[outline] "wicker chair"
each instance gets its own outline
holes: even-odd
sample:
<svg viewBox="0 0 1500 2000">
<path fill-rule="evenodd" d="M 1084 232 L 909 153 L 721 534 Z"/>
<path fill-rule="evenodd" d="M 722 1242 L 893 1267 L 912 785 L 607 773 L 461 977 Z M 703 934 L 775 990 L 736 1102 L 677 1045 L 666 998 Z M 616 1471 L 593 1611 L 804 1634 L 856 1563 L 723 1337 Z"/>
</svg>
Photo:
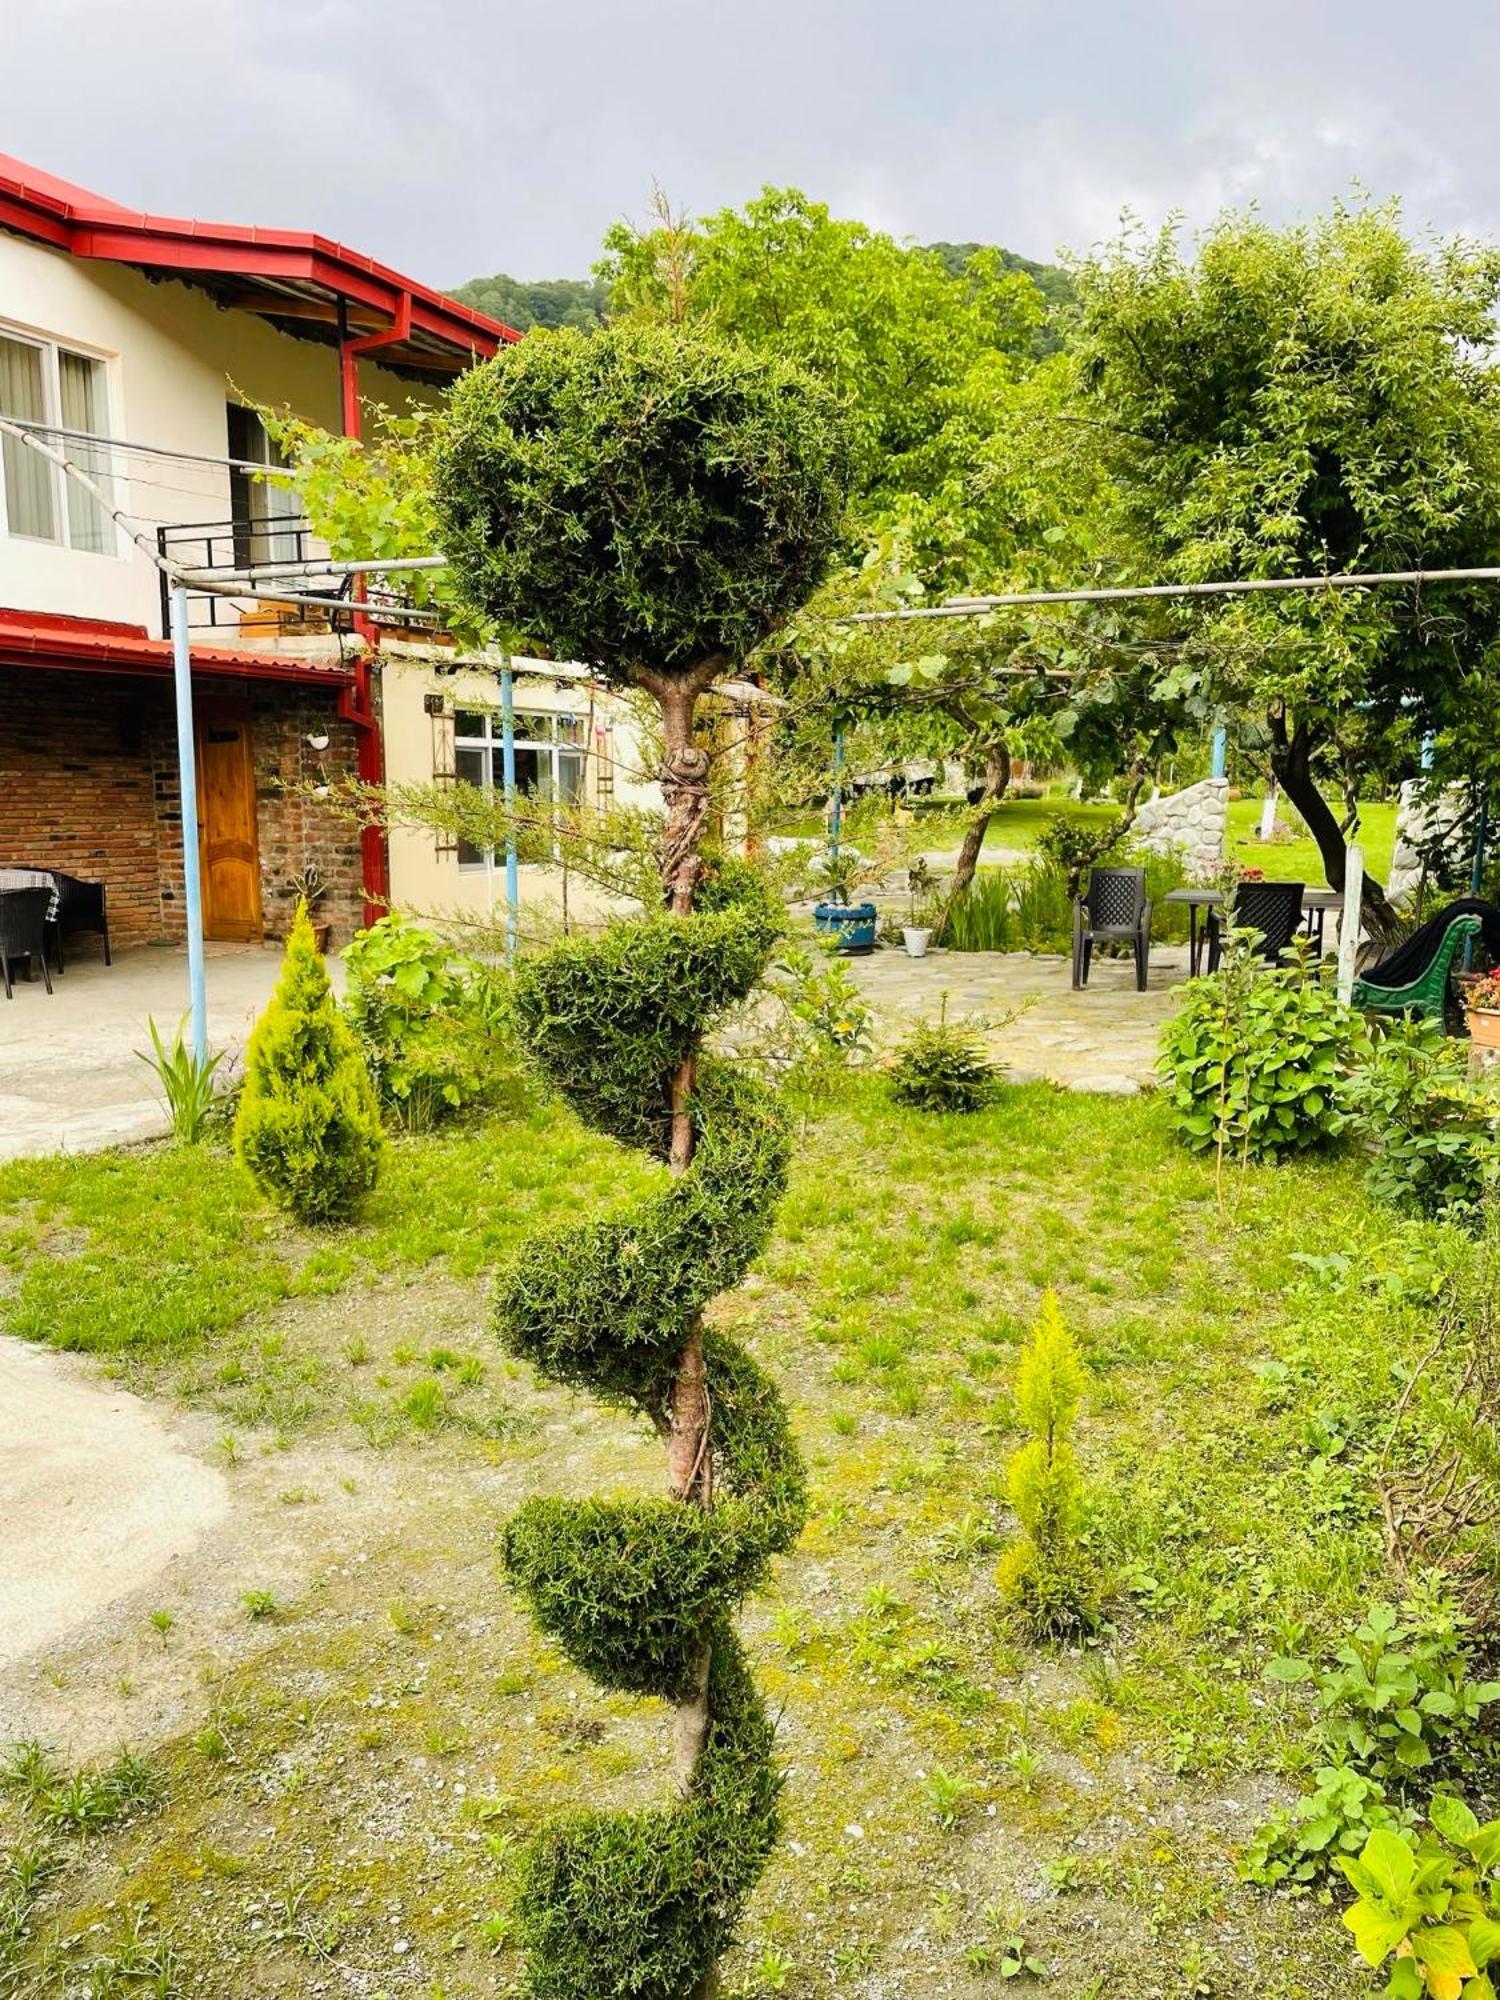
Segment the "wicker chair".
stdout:
<svg viewBox="0 0 1500 2000">
<path fill-rule="evenodd" d="M 1147 985 L 1151 910 L 1143 869 L 1093 868 L 1085 894 L 1074 901 L 1072 985 L 1075 990 L 1087 985 L 1095 942 L 1129 943 L 1135 960 L 1137 990 L 1144 991 Z"/>
<path fill-rule="evenodd" d="M 45 886 L 51 898 L 47 921 L 48 940 L 52 949 L 53 967 L 60 975 L 64 970 L 63 945 L 65 937 L 84 932 L 102 934 L 105 966 L 112 965 L 105 883 L 79 879 L 59 870 L 22 866 L 0 866 L 0 891 Z"/>
<path fill-rule="evenodd" d="M 48 995 L 53 991 L 46 955 L 46 930 L 53 891 L 48 887 L 31 887 L 0 891 L 0 974 L 7 999 L 13 999 L 11 959 L 26 958 L 31 968 L 39 965 Z"/>
<path fill-rule="evenodd" d="M 1258 952 L 1273 966 L 1280 963 L 1301 923 L 1304 883 L 1241 882 L 1236 889 L 1231 918 L 1232 927 L 1259 932 Z M 1209 973 L 1216 971 L 1222 954 L 1223 927 L 1217 911 L 1209 913 Z"/>
<path fill-rule="evenodd" d="M 56 968 L 60 974 L 64 970 L 62 946 L 65 937 L 81 933 L 102 934 L 105 966 L 113 965 L 107 914 L 106 885 L 102 882 L 88 881 L 57 871 L 51 871 L 57 899 L 51 922 Z"/>
</svg>

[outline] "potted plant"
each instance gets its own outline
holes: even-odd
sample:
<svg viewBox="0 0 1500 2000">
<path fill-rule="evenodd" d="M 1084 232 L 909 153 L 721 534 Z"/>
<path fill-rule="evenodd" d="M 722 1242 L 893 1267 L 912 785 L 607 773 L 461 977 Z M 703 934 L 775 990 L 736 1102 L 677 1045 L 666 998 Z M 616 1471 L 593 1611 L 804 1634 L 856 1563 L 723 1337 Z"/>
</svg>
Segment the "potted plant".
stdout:
<svg viewBox="0 0 1500 2000">
<path fill-rule="evenodd" d="M 1465 982 L 1461 993 L 1471 1040 L 1477 1048 L 1500 1051 L 1500 971 L 1492 971 L 1481 977 Z"/>
<path fill-rule="evenodd" d="M 879 912 L 873 902 L 851 903 L 853 891 L 865 877 L 863 860 L 855 850 L 846 847 L 830 850 L 824 857 L 821 865 L 828 899 L 821 901 L 814 908 L 815 929 L 820 933 L 837 939 L 837 950 L 846 955 L 867 955 L 874 951 Z"/>
<path fill-rule="evenodd" d="M 309 863 L 288 878 L 288 891 L 295 903 L 305 903 L 312 925 L 316 949 L 321 955 L 327 952 L 331 936 L 331 923 L 316 916 L 317 906 L 326 894 L 326 885 L 316 864 Z"/>
<path fill-rule="evenodd" d="M 931 925 L 921 920 L 927 913 L 926 905 L 934 887 L 934 877 L 924 855 L 916 855 L 908 869 L 908 883 L 911 922 L 901 930 L 907 956 L 918 959 L 926 955 L 932 935 Z M 919 916 L 919 897 L 922 902 Z"/>
</svg>

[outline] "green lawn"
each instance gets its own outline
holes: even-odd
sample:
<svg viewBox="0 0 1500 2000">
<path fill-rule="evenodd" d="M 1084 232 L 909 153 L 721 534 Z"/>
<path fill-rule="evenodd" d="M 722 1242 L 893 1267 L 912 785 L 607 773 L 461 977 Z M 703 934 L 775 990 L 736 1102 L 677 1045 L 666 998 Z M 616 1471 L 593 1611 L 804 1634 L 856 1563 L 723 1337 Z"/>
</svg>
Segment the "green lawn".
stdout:
<svg viewBox="0 0 1500 2000">
<path fill-rule="evenodd" d="M 1270 877 L 1323 885 L 1327 879 L 1315 844 L 1306 834 L 1264 845 L 1256 836 L 1261 814 L 1261 799 L 1249 797 L 1231 801 L 1228 818 L 1231 852 L 1243 865 L 1262 867 Z M 986 857 L 1000 851 L 1031 852 L 1045 827 L 1059 816 L 1092 824 L 1107 824 L 1118 809 L 1106 802 L 1081 802 L 1055 793 L 1041 799 L 1007 798 L 996 809 L 984 841 Z M 1384 883 L 1388 877 L 1395 837 L 1396 804 L 1376 802 L 1363 807 L 1361 830 L 1366 869 Z M 934 849 L 956 846 L 961 836 L 961 821 L 955 812 L 920 813 L 917 823 L 924 844 Z M 808 840 L 821 837 L 822 821 L 804 816 L 784 829 Z"/>
<path fill-rule="evenodd" d="M 871 1077 L 808 1132 L 771 1246 L 739 1294 L 718 1303 L 783 1385 L 812 1468 L 814 1520 L 743 1624 L 757 1677 L 781 1723 L 788 1828 L 727 1971 L 729 1994 L 973 2000 L 997 1990 L 996 1943 L 1021 1933 L 1060 1996 L 1351 2000 L 1370 1989 L 1329 1909 L 1241 1886 L 1234 1855 L 1308 1764 L 1306 1691 L 1264 1679 L 1272 1655 L 1329 1645 L 1385 1583 L 1375 1477 L 1397 1371 L 1430 1344 L 1429 1294 L 1455 1239 L 1372 1207 L 1353 1160 L 1232 1171 L 1222 1214 L 1211 1168 L 1175 1145 L 1160 1105 L 1017 1087 L 970 1120 L 897 1112 Z M 656 1490 L 660 1449 L 615 1412 L 539 1384 L 499 1352 L 487 1327 L 487 1277 L 533 1226 L 627 1201 L 654 1170 L 534 1103 L 455 1136 L 401 1141 L 364 1222 L 321 1236 L 269 1213 L 223 1151 L 158 1149 L 0 1168 L 0 1327 L 85 1354 L 161 1405 L 223 1468 L 243 1518 L 268 1522 L 226 1576 L 188 1555 L 175 1569 L 168 1631 L 134 1608 L 97 1643 L 57 1650 L 0 1693 L 42 1733 L 96 1701 L 112 1720 L 100 1756 L 124 1739 L 149 1749 L 162 1801 L 94 1838 L 57 1837 L 28 1931 L 0 1942 L 0 1994 L 52 1993 L 58 1964 L 116 1967 L 79 1992 L 288 1997 L 354 1990 L 401 2000 L 473 2000 L 517 1991 L 503 1913 L 518 1840 L 555 1811 L 662 1795 L 664 1719 L 650 1704 L 606 1695 L 560 1662 L 499 1585 L 495 1533 L 526 1493 Z M 1014 1529 L 1004 1499 L 1016 1354 L 1046 1286 L 1056 1287 L 1089 1362 L 1080 1454 L 1090 1499 L 1089 1550 L 1109 1618 L 1095 1645 L 1054 1651 L 1024 1644 L 997 1604 L 992 1568 Z M 0 1846 L 35 1841 L 22 1805 L 0 1795 Z M 156 1986 L 118 1971 L 153 1958 L 178 1970 Z"/>
<path fill-rule="evenodd" d="M 1298 880 L 1323 886 L 1327 877 L 1316 845 L 1306 834 L 1284 841 L 1262 844 L 1257 835 L 1263 805 L 1259 799 L 1232 800 L 1229 809 L 1229 835 L 1233 856 L 1246 866 L 1261 866 L 1272 879 Z M 1395 840 L 1396 805 L 1392 802 L 1377 802 L 1362 806 L 1360 834 L 1367 872 L 1383 883 L 1388 879 Z"/>
</svg>

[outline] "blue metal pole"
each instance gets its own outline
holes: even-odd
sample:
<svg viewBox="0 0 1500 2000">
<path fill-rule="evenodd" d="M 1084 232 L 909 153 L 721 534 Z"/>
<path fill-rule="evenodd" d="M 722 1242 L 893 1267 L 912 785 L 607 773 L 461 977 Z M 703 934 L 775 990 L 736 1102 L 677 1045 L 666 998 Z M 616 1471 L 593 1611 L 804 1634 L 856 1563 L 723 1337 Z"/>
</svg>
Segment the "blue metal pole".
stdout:
<svg viewBox="0 0 1500 2000">
<path fill-rule="evenodd" d="M 1212 740 L 1212 750 L 1211 777 L 1216 780 L 1223 780 L 1227 774 L 1227 727 L 1221 724 L 1214 729 Z"/>
<path fill-rule="evenodd" d="M 185 586 L 174 582 L 171 590 L 170 619 L 173 656 L 183 856 L 185 918 L 189 971 L 189 993 L 193 1049 L 199 1064 L 207 1061 L 208 1048 L 199 835 L 187 596 Z"/>
<path fill-rule="evenodd" d="M 519 905 L 518 856 L 514 821 L 516 786 L 513 684 L 510 655 L 503 655 L 500 673 L 502 712 L 502 759 L 503 793 L 507 819 L 506 842 L 506 918 L 507 960 L 513 964 L 517 953 Z"/>
<path fill-rule="evenodd" d="M 839 853 L 842 817 L 841 778 L 844 761 L 844 734 L 840 731 L 835 734 L 833 746 L 833 775 L 832 806 L 830 828 L 830 855 L 836 861 Z"/>
</svg>

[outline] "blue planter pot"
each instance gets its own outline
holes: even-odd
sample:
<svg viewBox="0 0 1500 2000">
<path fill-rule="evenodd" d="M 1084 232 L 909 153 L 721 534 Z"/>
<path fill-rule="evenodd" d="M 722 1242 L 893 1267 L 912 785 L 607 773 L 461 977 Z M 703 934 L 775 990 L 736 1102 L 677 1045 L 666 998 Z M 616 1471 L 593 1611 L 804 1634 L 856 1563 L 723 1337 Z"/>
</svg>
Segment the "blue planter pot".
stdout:
<svg viewBox="0 0 1500 2000">
<path fill-rule="evenodd" d="M 878 915 L 876 905 L 866 902 L 855 905 L 820 903 L 814 909 L 815 928 L 821 935 L 838 937 L 838 950 L 844 955 L 867 955 L 875 949 Z"/>
</svg>

